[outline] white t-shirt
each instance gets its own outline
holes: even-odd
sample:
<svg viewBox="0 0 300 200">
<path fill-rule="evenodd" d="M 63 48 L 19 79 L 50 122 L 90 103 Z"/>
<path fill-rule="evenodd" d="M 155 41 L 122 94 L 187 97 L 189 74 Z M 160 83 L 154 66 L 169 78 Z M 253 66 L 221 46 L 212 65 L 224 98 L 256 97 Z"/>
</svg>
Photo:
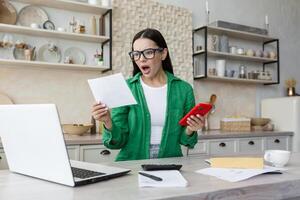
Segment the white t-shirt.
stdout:
<svg viewBox="0 0 300 200">
<path fill-rule="evenodd" d="M 146 100 L 149 112 L 150 112 L 151 120 L 151 144 L 160 144 L 162 135 L 163 128 L 164 126 L 166 113 L 167 97 L 167 84 L 161 87 L 152 87 L 145 84 L 141 77 L 141 84 L 144 91 L 144 93 Z"/>
</svg>

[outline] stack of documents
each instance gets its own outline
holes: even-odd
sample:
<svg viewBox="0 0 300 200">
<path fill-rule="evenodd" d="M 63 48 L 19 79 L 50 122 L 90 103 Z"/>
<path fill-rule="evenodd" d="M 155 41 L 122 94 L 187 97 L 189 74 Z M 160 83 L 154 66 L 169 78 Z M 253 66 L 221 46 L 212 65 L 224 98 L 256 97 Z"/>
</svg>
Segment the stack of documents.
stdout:
<svg viewBox="0 0 300 200">
<path fill-rule="evenodd" d="M 286 170 L 282 168 L 277 168 L 268 166 L 264 166 L 263 158 L 257 157 L 221 157 L 217 158 L 212 158 L 206 161 L 212 166 L 208 168 L 203 169 L 195 171 L 201 174 L 213 176 L 229 182 L 236 182 L 248 179 L 255 176 L 262 174 L 269 173 L 282 173 L 279 171 Z"/>
<path fill-rule="evenodd" d="M 142 187 L 185 187 L 189 184 L 188 183 L 178 170 L 161 170 L 157 171 L 140 171 L 146 174 L 153 175 L 162 179 L 161 181 L 154 180 L 148 177 L 140 175 L 139 173 L 138 177 L 139 181 L 139 186 Z"/>
<path fill-rule="evenodd" d="M 262 157 L 216 157 L 218 158 L 213 158 L 209 159 L 209 160 L 211 167 L 218 168 L 233 168 L 252 169 L 263 169 L 264 165 L 264 161 Z"/>
<path fill-rule="evenodd" d="M 237 169 L 231 168 L 233 169 L 227 168 L 206 168 L 199 170 L 196 171 L 196 172 L 201 174 L 213 176 L 226 181 L 232 182 L 236 182 L 248 179 L 255 176 L 262 174 L 269 173 L 281 173 L 280 171 L 284 170 L 286 169 L 272 167 L 268 166 L 266 166 L 262 169 Z"/>
</svg>

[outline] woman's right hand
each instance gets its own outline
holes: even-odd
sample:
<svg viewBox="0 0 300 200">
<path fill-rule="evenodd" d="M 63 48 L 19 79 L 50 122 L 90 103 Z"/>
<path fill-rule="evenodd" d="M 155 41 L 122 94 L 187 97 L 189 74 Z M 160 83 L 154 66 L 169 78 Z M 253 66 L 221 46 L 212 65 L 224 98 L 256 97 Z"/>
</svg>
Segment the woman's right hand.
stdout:
<svg viewBox="0 0 300 200">
<path fill-rule="evenodd" d="M 105 128 L 111 130 L 112 126 L 112 122 L 109 109 L 106 105 L 100 102 L 99 103 L 95 103 L 92 107 L 92 115 L 96 121 L 97 120 L 103 122 L 105 126 Z"/>
</svg>

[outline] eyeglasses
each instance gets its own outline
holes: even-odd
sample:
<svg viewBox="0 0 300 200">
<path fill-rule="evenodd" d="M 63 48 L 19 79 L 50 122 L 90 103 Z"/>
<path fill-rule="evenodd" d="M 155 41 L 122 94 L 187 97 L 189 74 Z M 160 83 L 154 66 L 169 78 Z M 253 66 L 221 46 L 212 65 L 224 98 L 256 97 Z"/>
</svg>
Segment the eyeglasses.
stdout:
<svg viewBox="0 0 300 200">
<path fill-rule="evenodd" d="M 138 61 L 140 59 L 141 55 L 143 55 L 145 59 L 150 59 L 154 58 L 155 54 L 156 51 L 161 52 L 163 51 L 163 48 L 159 47 L 160 48 L 149 48 L 142 51 L 133 51 L 129 52 L 129 57 L 130 55 L 131 60 Z"/>
</svg>

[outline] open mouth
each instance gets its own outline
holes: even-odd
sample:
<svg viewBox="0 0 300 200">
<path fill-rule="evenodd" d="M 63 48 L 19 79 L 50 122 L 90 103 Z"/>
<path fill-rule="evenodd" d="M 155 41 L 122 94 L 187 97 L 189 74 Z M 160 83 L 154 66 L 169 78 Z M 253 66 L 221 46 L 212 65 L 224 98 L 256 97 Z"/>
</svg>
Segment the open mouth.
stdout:
<svg viewBox="0 0 300 200">
<path fill-rule="evenodd" d="M 151 70 L 151 68 L 150 67 L 145 65 L 146 66 L 141 66 L 142 73 L 145 74 L 149 74 Z"/>
</svg>

